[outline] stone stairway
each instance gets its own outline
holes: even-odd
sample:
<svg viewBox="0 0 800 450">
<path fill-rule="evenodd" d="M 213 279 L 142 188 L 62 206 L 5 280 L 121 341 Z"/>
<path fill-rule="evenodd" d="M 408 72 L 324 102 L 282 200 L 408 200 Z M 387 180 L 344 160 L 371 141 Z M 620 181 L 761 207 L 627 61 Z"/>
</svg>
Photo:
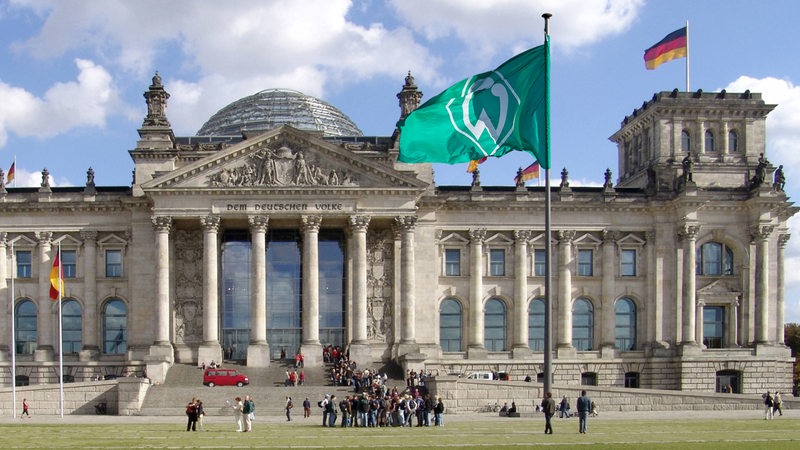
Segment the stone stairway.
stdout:
<svg viewBox="0 0 800 450">
<path fill-rule="evenodd" d="M 186 404 L 193 398 L 201 399 L 207 414 L 214 415 L 229 414 L 225 402 L 232 402 L 235 397 L 249 395 L 254 399 L 257 414 L 261 412 L 270 416 L 282 415 L 286 396 L 291 396 L 295 405 L 295 414 L 302 414 L 302 402 L 307 397 L 311 401 L 313 408 L 317 408 L 317 402 L 327 394 L 335 394 L 339 399 L 352 393 L 352 387 L 332 386 L 327 377 L 330 366 L 303 369 L 306 377 L 306 383 L 302 386 L 284 387 L 285 371 L 294 369 L 294 361 L 272 361 L 269 368 L 254 368 L 226 362 L 223 367 L 234 368 L 249 377 L 250 384 L 242 387 L 224 386 L 207 387 L 202 384 L 202 370 L 192 365 L 176 364 L 171 367 L 163 384 L 150 387 L 142 404 L 141 415 L 184 415 Z M 393 377 L 389 379 L 389 386 L 405 387 L 405 382 Z"/>
</svg>

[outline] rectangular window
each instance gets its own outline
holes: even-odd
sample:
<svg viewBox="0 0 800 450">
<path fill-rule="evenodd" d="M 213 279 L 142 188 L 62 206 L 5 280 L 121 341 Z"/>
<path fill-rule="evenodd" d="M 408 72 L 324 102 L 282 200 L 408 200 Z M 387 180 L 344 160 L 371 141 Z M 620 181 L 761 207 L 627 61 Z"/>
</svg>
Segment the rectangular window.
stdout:
<svg viewBox="0 0 800 450">
<path fill-rule="evenodd" d="M 490 249 L 489 255 L 490 261 L 490 276 L 505 276 L 505 249 Z"/>
<path fill-rule="evenodd" d="M 32 278 L 32 270 L 31 251 L 16 251 L 17 278 Z"/>
<path fill-rule="evenodd" d="M 622 249 L 620 256 L 620 276 L 636 276 L 636 250 L 626 249 Z"/>
<path fill-rule="evenodd" d="M 534 276 L 545 276 L 546 253 L 544 249 L 534 249 Z"/>
<path fill-rule="evenodd" d="M 578 276 L 593 276 L 593 250 L 589 249 L 582 249 L 578 251 L 578 268 Z"/>
<path fill-rule="evenodd" d="M 460 265 L 461 254 L 460 249 L 445 249 L 445 276 L 461 276 Z"/>
<path fill-rule="evenodd" d="M 76 265 L 76 258 L 77 258 L 75 250 L 61 250 L 61 261 L 63 273 L 63 278 L 77 278 Z"/>
<path fill-rule="evenodd" d="M 725 308 L 721 306 L 707 306 L 703 308 L 703 344 L 708 348 L 723 348 L 724 328 L 724 314 Z"/>
<path fill-rule="evenodd" d="M 106 250 L 105 255 L 106 277 L 122 277 L 122 257 L 121 250 Z"/>
</svg>

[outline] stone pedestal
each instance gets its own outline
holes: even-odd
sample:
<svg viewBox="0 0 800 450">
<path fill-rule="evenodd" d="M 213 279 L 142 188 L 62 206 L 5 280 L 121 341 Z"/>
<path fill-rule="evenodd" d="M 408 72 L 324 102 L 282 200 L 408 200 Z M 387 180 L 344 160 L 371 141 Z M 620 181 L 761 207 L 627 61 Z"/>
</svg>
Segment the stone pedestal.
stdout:
<svg viewBox="0 0 800 450">
<path fill-rule="evenodd" d="M 96 361 L 99 359 L 100 352 L 99 348 L 95 346 L 96 347 L 86 347 L 82 349 L 79 353 L 79 361 L 83 362 Z"/>
<path fill-rule="evenodd" d="M 269 367 L 270 363 L 270 353 L 269 344 L 265 343 L 260 343 L 254 344 L 252 343 L 248 345 L 247 354 L 247 367 Z"/>
<path fill-rule="evenodd" d="M 414 370 L 419 373 L 420 371 L 424 369 L 424 362 L 427 357 L 427 355 L 420 353 L 410 353 L 399 356 L 399 362 L 403 370 L 403 374 L 408 373 L 409 370 Z"/>
<path fill-rule="evenodd" d="M 372 360 L 372 356 L 371 347 L 366 343 L 354 343 L 350 345 L 349 350 L 350 360 L 355 361 L 359 370 L 371 366 Z"/>
<path fill-rule="evenodd" d="M 322 348 L 321 344 L 318 343 L 314 344 L 301 344 L 301 352 L 303 356 L 303 361 L 304 367 L 321 367 L 323 364 L 322 352 Z"/>
<path fill-rule="evenodd" d="M 34 361 L 41 362 L 54 361 L 54 357 L 55 353 L 52 346 L 46 345 L 48 346 L 38 346 L 34 353 Z"/>
<path fill-rule="evenodd" d="M 525 346 L 521 346 L 512 348 L 511 353 L 513 359 L 527 359 L 532 357 L 533 353 L 529 347 Z"/>
<path fill-rule="evenodd" d="M 198 364 L 205 362 L 207 366 L 212 360 L 218 364 L 221 364 L 223 360 L 222 355 L 222 351 L 221 347 L 218 342 L 215 341 L 213 342 L 204 343 L 199 346 L 198 353 Z"/>
<path fill-rule="evenodd" d="M 467 348 L 467 355 L 468 359 L 488 359 L 488 352 L 484 347 L 480 346 L 476 346 Z"/>
</svg>

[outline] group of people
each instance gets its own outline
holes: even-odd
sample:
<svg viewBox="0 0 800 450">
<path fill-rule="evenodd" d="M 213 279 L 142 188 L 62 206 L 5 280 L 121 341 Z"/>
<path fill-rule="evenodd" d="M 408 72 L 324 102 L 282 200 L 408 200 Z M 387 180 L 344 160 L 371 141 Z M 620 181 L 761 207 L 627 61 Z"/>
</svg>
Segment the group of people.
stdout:
<svg viewBox="0 0 800 450">
<path fill-rule="evenodd" d="M 551 419 L 555 415 L 557 411 L 561 411 L 561 417 L 569 417 L 569 402 L 565 395 L 562 399 L 559 406 L 557 406 L 551 392 L 547 392 L 540 405 L 540 410 L 545 414 L 545 434 L 553 434 Z M 587 432 L 587 424 L 589 415 L 597 415 L 596 407 L 587 394 L 585 390 L 581 390 L 581 395 L 577 401 L 577 407 L 579 419 L 579 433 L 584 434 Z"/>
<path fill-rule="evenodd" d="M 238 396 L 235 398 L 233 403 L 228 402 L 228 406 L 233 410 L 234 418 L 236 426 L 236 432 L 252 432 L 252 425 L 254 418 L 255 404 L 250 395 L 246 395 L 244 399 Z"/>
<path fill-rule="evenodd" d="M 773 393 L 768 390 L 762 397 L 764 402 L 765 412 L 764 420 L 772 420 L 776 413 L 782 416 L 782 401 L 780 392 L 777 390 Z"/>
<path fill-rule="evenodd" d="M 199 431 L 203 431 L 203 418 L 205 414 L 202 401 L 196 398 L 192 398 L 186 408 L 186 414 L 188 419 L 186 431 Z"/>
<path fill-rule="evenodd" d="M 304 371 L 291 370 L 287 370 L 285 379 L 284 386 L 289 387 L 294 387 L 305 384 L 305 376 Z"/>
<path fill-rule="evenodd" d="M 440 397 L 431 398 L 429 394 L 414 396 L 410 394 L 401 394 L 395 390 L 392 394 L 387 394 L 382 396 L 365 393 L 358 395 L 347 396 L 341 400 L 337 399 L 335 395 L 327 395 L 318 404 L 323 410 L 322 426 L 327 427 L 336 427 L 336 421 L 341 413 L 340 427 L 378 427 L 403 426 L 413 427 L 416 418 L 416 427 L 431 426 L 431 417 L 434 426 L 444 426 L 443 416 L 445 411 L 444 403 Z"/>
</svg>

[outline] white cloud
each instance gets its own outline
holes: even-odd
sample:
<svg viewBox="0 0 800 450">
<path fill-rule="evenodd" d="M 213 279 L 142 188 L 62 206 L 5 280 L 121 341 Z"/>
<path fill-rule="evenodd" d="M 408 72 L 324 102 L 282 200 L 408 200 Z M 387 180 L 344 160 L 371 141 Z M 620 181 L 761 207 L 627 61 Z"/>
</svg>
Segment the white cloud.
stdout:
<svg viewBox="0 0 800 450">
<path fill-rule="evenodd" d="M 557 44 L 568 50 L 588 44 L 625 30 L 630 26 L 645 3 L 641 0 L 486 0 L 478 2 L 458 0 L 391 0 L 398 14 L 415 30 L 431 40 L 443 39 L 453 34 L 465 43 L 471 50 L 480 54 L 494 53 L 497 49 L 516 45 L 529 46 L 531 42 L 540 42 L 543 35 L 543 20 L 540 15 L 547 12 L 553 14 L 550 24 L 550 33 L 558 36 Z"/>
<path fill-rule="evenodd" d="M 56 83 L 46 91 L 41 98 L 20 88 L 0 83 L 0 98 L 4 98 L 0 105 L 0 148 L 5 144 L 9 131 L 21 136 L 32 136 L 40 138 L 52 137 L 76 127 L 89 126 L 103 126 L 108 115 L 119 102 L 110 74 L 103 68 L 90 61 L 78 59 L 75 63 L 79 71 L 77 79 L 73 81 Z"/>
</svg>

